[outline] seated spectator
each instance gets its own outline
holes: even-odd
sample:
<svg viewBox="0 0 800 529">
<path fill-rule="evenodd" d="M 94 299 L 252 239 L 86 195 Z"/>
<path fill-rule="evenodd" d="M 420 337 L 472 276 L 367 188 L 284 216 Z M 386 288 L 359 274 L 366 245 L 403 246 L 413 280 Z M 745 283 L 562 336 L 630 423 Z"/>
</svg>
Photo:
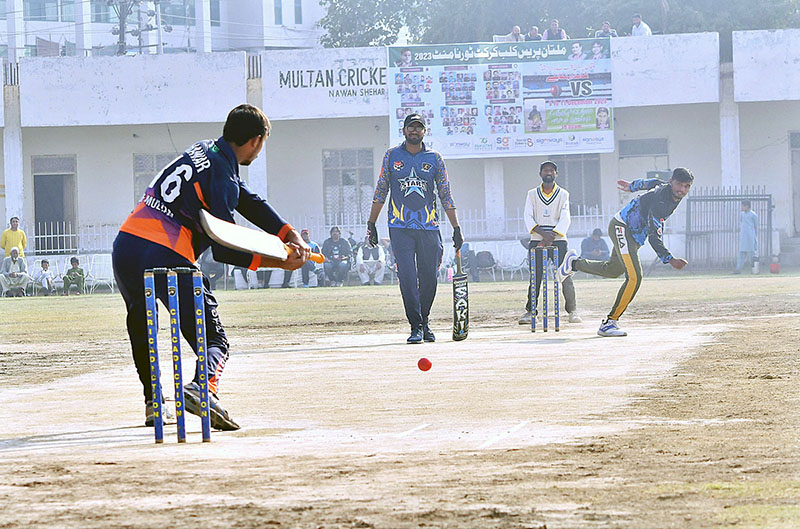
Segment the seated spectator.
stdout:
<svg viewBox="0 0 800 529">
<path fill-rule="evenodd" d="M 41 267 L 33 272 L 32 278 L 35 283 L 41 287 L 44 296 L 48 296 L 56 293 L 56 289 L 54 285 L 55 276 L 55 272 L 49 268 L 49 261 L 46 259 L 41 259 Z"/>
<path fill-rule="evenodd" d="M 0 268 L 0 285 L 5 296 L 10 297 L 20 297 L 25 295 L 25 288 L 32 279 L 27 273 L 27 266 L 25 260 L 20 257 L 20 251 L 18 247 L 14 246 L 10 248 L 10 253 L 9 257 L 5 257 Z"/>
<path fill-rule="evenodd" d="M 85 274 L 83 269 L 79 267 L 79 259 L 73 256 L 70 260 L 71 268 L 66 273 L 63 278 L 63 295 L 68 296 L 71 286 L 76 286 L 77 290 L 77 295 L 80 295 L 84 291 L 85 278 Z"/>
<path fill-rule="evenodd" d="M 618 37 L 616 30 L 612 28 L 610 22 L 604 21 L 602 24 L 601 30 L 595 31 L 595 38 L 608 37 Z"/>
<path fill-rule="evenodd" d="M 316 265 L 313 261 L 309 260 L 301 268 L 303 287 L 307 289 L 310 285 L 310 275 L 313 271 L 318 277 L 318 285 L 321 285 L 323 279 L 317 270 Z M 321 251 L 318 244 L 310 239 L 310 231 L 304 228 L 301 232 L 301 236 L 311 249 L 312 253 L 320 253 Z"/>
<path fill-rule="evenodd" d="M 324 241 L 322 248 L 322 252 L 326 259 L 324 266 L 325 273 L 331 286 L 343 286 L 350 268 L 350 260 L 352 256 L 352 250 L 349 242 L 341 237 L 341 230 L 335 226 L 330 229 L 330 237 Z"/>
<path fill-rule="evenodd" d="M 542 36 L 539 32 L 538 26 L 532 26 L 529 31 L 525 36 L 525 41 L 542 41 Z"/>
<path fill-rule="evenodd" d="M 602 238 L 602 230 L 599 228 L 595 228 L 590 236 L 582 240 L 581 247 L 581 253 L 580 258 L 583 259 L 606 261 L 610 258 L 610 252 L 606 243 Z"/>
<path fill-rule="evenodd" d="M 381 245 L 371 248 L 368 243 L 367 237 L 364 242 L 357 251 L 356 264 L 356 268 L 362 285 L 369 286 L 372 279 L 375 285 L 381 285 L 386 269 L 386 255 Z"/>
<path fill-rule="evenodd" d="M 556 18 L 551 21 L 550 27 L 542 34 L 543 40 L 566 40 L 570 38 L 563 29 L 559 27 L 559 22 Z"/>
<path fill-rule="evenodd" d="M 505 36 L 506 42 L 516 42 L 525 41 L 524 37 L 521 33 L 521 30 L 519 26 L 513 26 L 511 33 L 510 33 Z"/>
<path fill-rule="evenodd" d="M 633 26 L 631 32 L 631 36 L 652 36 L 652 31 L 648 24 L 643 21 L 641 14 L 637 13 L 633 15 Z"/>
<path fill-rule="evenodd" d="M 479 271 L 477 267 L 477 260 L 475 251 L 471 247 L 470 242 L 464 242 L 461 249 L 462 265 L 462 271 L 469 271 L 473 282 L 480 282 Z"/>
<path fill-rule="evenodd" d="M 283 280 L 280 288 L 290 288 L 290 281 L 294 271 L 288 270 L 283 270 Z M 277 270 L 268 269 L 264 271 L 264 282 L 263 284 L 264 288 L 270 288 L 270 284 L 271 280 L 272 272 Z"/>
<path fill-rule="evenodd" d="M 211 291 L 216 290 L 216 281 L 219 279 L 224 277 L 225 271 L 225 263 L 220 263 L 214 260 L 211 248 L 208 248 L 200 257 L 199 262 L 202 273 L 208 278 Z"/>
</svg>

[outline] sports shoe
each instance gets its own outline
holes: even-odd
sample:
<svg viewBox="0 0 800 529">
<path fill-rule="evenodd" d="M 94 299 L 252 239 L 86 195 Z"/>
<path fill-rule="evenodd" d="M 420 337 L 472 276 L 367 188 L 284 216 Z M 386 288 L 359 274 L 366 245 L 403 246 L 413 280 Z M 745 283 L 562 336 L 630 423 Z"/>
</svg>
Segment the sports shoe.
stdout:
<svg viewBox="0 0 800 529">
<path fill-rule="evenodd" d="M 429 324 L 424 324 L 423 327 L 423 340 L 426 342 L 435 342 L 435 336 L 433 332 L 428 325 Z"/>
<path fill-rule="evenodd" d="M 210 420 L 212 428 L 225 431 L 231 431 L 240 429 L 239 425 L 229 417 L 228 413 L 221 405 L 216 395 L 209 393 Z M 186 411 L 195 415 L 201 416 L 201 406 L 200 387 L 196 382 L 192 381 L 184 386 L 184 394 Z"/>
<path fill-rule="evenodd" d="M 176 418 L 174 414 L 166 403 L 162 403 L 161 409 L 162 413 L 162 423 L 166 425 L 176 424 Z M 145 426 L 150 427 L 154 427 L 154 412 L 151 399 L 150 401 L 146 401 L 146 415 Z"/>
<path fill-rule="evenodd" d="M 582 323 L 582 319 L 578 314 L 576 311 L 575 312 L 569 313 L 568 322 L 571 323 Z"/>
<path fill-rule="evenodd" d="M 573 263 L 578 257 L 577 252 L 573 249 L 569 249 L 566 254 L 562 263 L 557 269 L 556 275 L 557 277 L 557 281 L 562 282 L 568 277 L 571 277 L 575 272 L 573 269 Z"/>
<path fill-rule="evenodd" d="M 518 319 L 518 324 L 521 325 L 530 325 L 531 323 L 531 312 L 527 311 Z"/>
<path fill-rule="evenodd" d="M 627 333 L 619 328 L 616 320 L 606 319 L 602 323 L 597 333 L 599 336 L 606 337 L 618 337 L 627 336 Z"/>
<path fill-rule="evenodd" d="M 418 344 L 422 343 L 423 339 L 423 334 L 421 326 L 413 328 L 409 337 L 407 340 L 407 343 L 412 344 Z"/>
</svg>

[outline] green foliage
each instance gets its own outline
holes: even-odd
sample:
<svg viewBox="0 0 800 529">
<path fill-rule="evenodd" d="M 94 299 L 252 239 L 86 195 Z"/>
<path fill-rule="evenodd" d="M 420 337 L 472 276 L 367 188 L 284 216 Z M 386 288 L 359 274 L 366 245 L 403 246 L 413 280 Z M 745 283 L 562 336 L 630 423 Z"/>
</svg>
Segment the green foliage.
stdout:
<svg viewBox="0 0 800 529">
<path fill-rule="evenodd" d="M 508 34 L 514 25 L 519 25 L 524 33 L 533 25 L 539 26 L 541 32 L 549 26 L 550 19 L 556 18 L 572 38 L 593 36 L 604 20 L 609 20 L 621 35 L 630 34 L 632 13 L 639 12 L 655 33 L 720 32 L 723 50 L 729 46 L 731 30 L 743 30 L 800 27 L 800 0 L 666 0 L 485 0 L 320 0 L 329 13 L 319 23 L 328 33 L 322 44 L 330 47 L 384 45 L 395 43 L 402 27 L 408 28 L 411 43 L 444 43 L 490 41 L 495 34 Z"/>
</svg>

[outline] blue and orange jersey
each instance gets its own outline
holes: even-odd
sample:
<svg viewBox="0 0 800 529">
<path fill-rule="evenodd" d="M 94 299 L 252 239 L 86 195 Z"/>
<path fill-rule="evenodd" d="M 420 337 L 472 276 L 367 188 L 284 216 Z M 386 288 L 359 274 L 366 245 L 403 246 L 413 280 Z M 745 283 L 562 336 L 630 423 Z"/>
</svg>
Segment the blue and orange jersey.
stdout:
<svg viewBox="0 0 800 529">
<path fill-rule="evenodd" d="M 141 200 L 119 230 L 168 248 L 192 262 L 210 246 L 215 260 L 243 267 L 257 268 L 261 259 L 255 255 L 230 249 L 213 242 L 204 232 L 199 221 L 199 210 L 205 209 L 218 218 L 234 223 L 233 212 L 237 211 L 256 226 L 283 239 L 292 228 L 265 200 L 249 189 L 239 175 L 239 167 L 234 151 L 224 138 L 198 142 L 174 160 L 153 178 Z"/>
<path fill-rule="evenodd" d="M 385 154 L 377 184 L 373 202 L 385 204 L 388 194 L 390 203 L 388 209 L 388 224 L 390 228 L 401 228 L 427 230 L 439 230 L 439 213 L 437 209 L 436 191 L 444 209 L 455 209 L 444 160 L 438 152 L 427 148 L 423 141 L 421 151 L 415 154 L 409 153 L 404 142 L 400 145 L 389 149 Z"/>
<path fill-rule="evenodd" d="M 640 246 L 644 245 L 645 241 L 649 241 L 651 246 L 663 263 L 667 263 L 674 258 L 663 242 L 663 232 L 665 220 L 674 212 L 680 202 L 674 200 L 670 185 L 658 179 L 636 179 L 629 184 L 632 192 L 648 190 L 648 192 L 636 197 L 614 216 L 625 223 L 631 231 L 634 239 Z"/>
</svg>

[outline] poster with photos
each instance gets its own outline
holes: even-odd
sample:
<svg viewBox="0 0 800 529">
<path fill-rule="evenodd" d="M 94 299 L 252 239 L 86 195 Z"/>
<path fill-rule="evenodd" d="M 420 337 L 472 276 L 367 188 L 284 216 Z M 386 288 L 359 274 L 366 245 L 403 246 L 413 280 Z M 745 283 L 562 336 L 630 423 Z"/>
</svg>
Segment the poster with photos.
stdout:
<svg viewBox="0 0 800 529">
<path fill-rule="evenodd" d="M 614 146 L 610 38 L 510 43 L 487 43 L 387 47 L 390 115 L 390 143 L 395 146 L 403 141 L 402 120 L 411 113 L 420 113 L 426 120 L 426 144 L 450 158 L 613 152 Z"/>
</svg>

